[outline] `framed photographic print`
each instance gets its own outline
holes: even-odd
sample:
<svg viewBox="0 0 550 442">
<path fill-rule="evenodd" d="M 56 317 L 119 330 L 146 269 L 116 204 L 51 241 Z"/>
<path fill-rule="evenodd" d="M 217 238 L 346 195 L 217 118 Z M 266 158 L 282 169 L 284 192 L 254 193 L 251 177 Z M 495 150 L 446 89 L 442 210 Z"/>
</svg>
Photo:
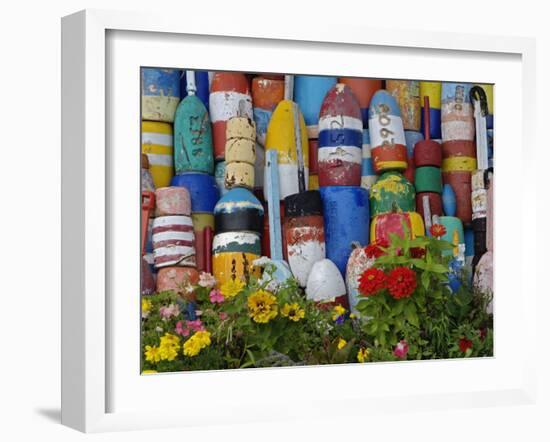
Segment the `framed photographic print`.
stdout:
<svg viewBox="0 0 550 442">
<path fill-rule="evenodd" d="M 529 319 L 535 307 L 531 278 L 525 278 L 524 258 L 533 252 L 521 226 L 534 204 L 534 194 L 516 183 L 531 152 L 532 118 L 534 46 L 531 40 L 400 31 L 386 36 L 369 29 L 339 28 L 330 39 L 310 27 L 285 32 L 263 27 L 238 30 L 211 20 L 184 24 L 151 15 L 86 10 L 63 19 L 63 364 L 62 421 L 83 431 L 243 422 L 277 418 L 353 414 L 409 407 L 445 408 L 531 402 L 534 385 L 530 349 L 513 330 L 520 322 L 528 334 L 535 329 Z M 513 261 L 500 246 L 513 231 L 518 245 Z"/>
</svg>

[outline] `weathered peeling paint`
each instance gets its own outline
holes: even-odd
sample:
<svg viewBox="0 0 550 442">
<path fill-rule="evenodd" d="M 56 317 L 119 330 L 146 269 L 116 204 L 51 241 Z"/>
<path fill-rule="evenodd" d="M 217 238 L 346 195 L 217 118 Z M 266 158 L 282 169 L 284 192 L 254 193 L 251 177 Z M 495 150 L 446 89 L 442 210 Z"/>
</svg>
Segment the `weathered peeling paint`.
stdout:
<svg viewBox="0 0 550 442">
<path fill-rule="evenodd" d="M 383 213 L 395 211 L 409 212 L 415 210 L 415 187 L 399 172 L 390 171 L 382 174 L 371 188 L 369 193 L 370 201 L 370 213 L 371 217 Z"/>
<path fill-rule="evenodd" d="M 195 246 L 195 238 L 191 216 L 164 216 L 153 219 L 153 227 L 152 236 L 155 267 L 183 266 L 196 267 Z"/>
<path fill-rule="evenodd" d="M 356 306 L 361 299 L 361 295 L 359 291 L 359 277 L 368 269 L 373 267 L 376 258 L 369 258 L 366 253 L 364 247 L 356 246 L 352 252 L 348 261 L 346 269 L 346 276 L 345 280 L 348 294 L 348 299 L 351 311 L 357 315 L 358 313 Z"/>
<path fill-rule="evenodd" d="M 173 122 L 176 109 L 180 100 L 180 79 L 181 71 L 174 69 L 146 68 L 141 68 L 141 116 L 143 120 L 166 122 Z"/>
<path fill-rule="evenodd" d="M 403 126 L 405 130 L 419 131 L 420 129 L 421 118 L 420 111 L 420 82 L 415 80 L 386 80 L 386 88 L 397 100 L 399 104 L 401 112 L 401 117 L 403 121 Z"/>
<path fill-rule="evenodd" d="M 455 140 L 473 140 L 475 135 L 475 128 L 473 116 L 473 108 L 470 99 L 469 93 L 472 85 L 468 83 L 442 83 L 441 110 L 441 130 L 443 142 Z"/>
<path fill-rule="evenodd" d="M 156 189 L 155 194 L 156 205 L 155 206 L 155 217 L 174 215 L 191 215 L 191 198 L 188 190 L 183 187 L 164 187 Z"/>
</svg>

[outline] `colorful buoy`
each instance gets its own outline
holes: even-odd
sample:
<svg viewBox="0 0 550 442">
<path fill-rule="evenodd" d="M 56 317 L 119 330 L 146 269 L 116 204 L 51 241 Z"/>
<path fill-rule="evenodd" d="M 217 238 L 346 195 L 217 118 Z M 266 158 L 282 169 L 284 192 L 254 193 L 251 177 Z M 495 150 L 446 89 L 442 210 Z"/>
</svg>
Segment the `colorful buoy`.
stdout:
<svg viewBox="0 0 550 442">
<path fill-rule="evenodd" d="M 209 99 L 210 107 L 210 115 L 212 123 L 214 151 L 214 156 L 216 160 L 223 160 L 225 157 L 226 135 L 226 126 L 227 122 L 231 117 L 240 116 L 245 116 L 251 119 L 253 118 L 252 101 L 246 76 L 242 73 L 230 72 L 216 72 L 212 79 Z"/>
<path fill-rule="evenodd" d="M 473 117 L 473 111 L 470 99 L 470 90 L 473 85 L 466 83 L 442 83 L 441 106 L 441 129 L 443 142 L 458 140 L 468 140 L 473 141 L 475 133 L 475 129 Z"/>
<path fill-rule="evenodd" d="M 227 122 L 225 156 L 226 165 L 225 176 L 225 187 L 229 189 L 240 186 L 253 190 L 255 181 L 254 172 L 256 157 L 256 129 L 254 121 L 246 117 L 239 116 L 230 118 Z"/>
<path fill-rule="evenodd" d="M 152 176 L 154 184 L 156 188 L 169 186 L 170 181 L 174 173 L 173 158 L 173 134 L 171 125 L 167 123 L 148 121 L 142 121 L 142 130 L 141 134 L 142 152 L 147 155 L 149 166 L 149 170 Z"/>
<path fill-rule="evenodd" d="M 308 162 L 308 141 L 305 123 L 302 114 L 297 108 L 296 104 L 289 100 L 283 100 L 277 106 L 273 114 L 268 127 L 266 141 L 266 150 L 272 149 L 278 151 L 278 162 L 280 193 L 280 198 L 283 199 L 290 195 L 299 193 L 299 172 L 297 152 L 296 135 L 294 123 L 295 111 L 299 112 L 296 116 L 299 122 L 300 132 L 298 139 L 301 144 L 302 156 L 304 167 L 304 179 L 307 186 L 309 173 Z"/>
<path fill-rule="evenodd" d="M 422 218 L 418 213 L 412 211 L 410 212 L 390 212 L 377 215 L 372 219 L 371 224 L 370 239 L 372 244 L 381 243 L 385 243 L 389 244 L 391 241 L 390 234 L 395 234 L 403 238 L 407 235 L 409 239 L 413 239 L 418 236 L 423 236 L 425 233 L 424 224 Z"/>
<path fill-rule="evenodd" d="M 362 120 L 360 107 L 349 86 L 339 83 L 329 90 L 325 97 L 321 107 L 319 121 L 318 161 L 319 169 L 319 187 L 330 186 L 359 186 L 361 182 L 362 142 Z"/>
<path fill-rule="evenodd" d="M 226 161 L 220 161 L 216 163 L 214 174 L 215 179 L 219 192 L 221 196 L 225 195 L 229 189 L 225 185 L 225 179 Z"/>
<path fill-rule="evenodd" d="M 212 174 L 214 169 L 212 132 L 209 115 L 207 110 L 203 103 L 196 94 L 195 73 L 192 71 L 187 71 L 187 90 L 188 94 L 179 104 L 176 111 L 174 123 L 174 141 L 175 149 L 174 158 L 176 174 L 188 172 L 201 172 Z"/>
<path fill-rule="evenodd" d="M 152 236 L 154 260 L 156 268 L 173 266 L 196 267 L 195 246 L 195 239 L 192 220 L 190 216 L 163 216 L 154 218 Z"/>
<path fill-rule="evenodd" d="M 407 156 L 406 143 L 400 109 L 396 100 L 390 93 L 384 90 L 380 90 L 375 93 L 371 100 L 369 111 L 369 129 L 371 144 L 371 154 L 373 159 L 374 169 L 376 173 L 381 173 L 388 170 L 405 170 L 407 167 Z"/>
<path fill-rule="evenodd" d="M 398 101 L 401 111 L 401 117 L 403 121 L 403 126 L 405 130 L 419 131 L 421 119 L 420 110 L 420 82 L 413 80 L 386 80 L 386 90 L 392 94 Z"/>
<path fill-rule="evenodd" d="M 189 192 L 185 187 L 165 187 L 156 189 L 155 194 L 156 205 L 155 213 L 155 217 L 175 215 L 191 215 L 191 200 Z"/>
<path fill-rule="evenodd" d="M 345 274 L 347 262 L 352 250 L 352 243 L 357 243 L 366 246 L 369 242 L 369 194 L 366 189 L 356 186 L 331 186 L 321 188 L 320 191 L 323 203 L 324 226 L 325 230 L 326 257 L 335 263 L 343 276 Z"/>
<path fill-rule="evenodd" d="M 181 71 L 175 69 L 141 68 L 141 116 L 142 120 L 158 121 L 163 122 L 173 122 L 176 109 L 180 100 L 180 79 Z"/>
<path fill-rule="evenodd" d="M 421 120 L 421 127 L 423 132 L 425 132 L 426 124 L 426 109 L 430 119 L 429 132 L 430 139 L 441 139 L 441 82 L 428 82 L 420 81 Z M 429 105 L 427 107 L 423 97 L 428 97 L 429 101 Z"/>
<path fill-rule="evenodd" d="M 396 211 L 405 212 L 410 212 L 415 210 L 415 187 L 399 172 L 390 171 L 381 175 L 376 182 L 370 189 L 370 213 L 371 217 L 384 213 Z"/>
<path fill-rule="evenodd" d="M 317 138 L 319 130 L 318 127 L 319 119 L 319 115 L 322 103 L 328 91 L 335 85 L 337 81 L 336 77 L 310 76 L 304 76 L 296 75 L 294 78 L 294 100 L 298 105 L 303 115 L 307 130 L 307 138 Z"/>
<path fill-rule="evenodd" d="M 257 76 L 252 81 L 252 88 L 253 112 L 256 129 L 257 139 L 258 143 L 264 146 L 268 125 L 272 114 L 278 103 L 284 99 L 284 80 L 280 79 L 267 78 L 263 76 Z"/>
<path fill-rule="evenodd" d="M 346 269 L 346 276 L 345 280 L 348 294 L 348 299 L 351 311 L 357 315 L 358 313 L 356 306 L 360 300 L 361 295 L 359 291 L 359 278 L 365 271 L 373 266 L 376 258 L 369 258 L 365 251 L 365 247 L 355 246 L 349 258 Z"/>
<path fill-rule="evenodd" d="M 328 259 L 323 259 L 315 263 L 312 268 L 309 275 L 306 287 L 306 298 L 322 304 L 329 304 L 327 305 L 338 304 L 347 307 L 346 288 L 345 283 L 340 271 L 332 261 Z"/>
<path fill-rule="evenodd" d="M 301 287 L 306 287 L 309 274 L 314 263 L 325 258 L 325 239 L 322 206 L 322 202 L 319 191 L 310 190 L 305 192 L 285 197 L 285 210 L 284 231 L 287 259 L 291 270 Z"/>
</svg>

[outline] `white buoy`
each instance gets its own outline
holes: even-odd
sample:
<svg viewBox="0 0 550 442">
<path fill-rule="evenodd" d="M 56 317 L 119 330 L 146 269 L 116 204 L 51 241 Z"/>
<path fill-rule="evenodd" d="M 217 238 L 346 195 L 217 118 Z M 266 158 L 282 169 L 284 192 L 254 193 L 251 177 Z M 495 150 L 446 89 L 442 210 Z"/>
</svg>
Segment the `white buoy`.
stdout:
<svg viewBox="0 0 550 442">
<path fill-rule="evenodd" d="M 312 268 L 307 281 L 306 292 L 306 298 L 320 303 L 331 302 L 338 302 L 347 305 L 346 299 L 346 288 L 344 280 L 340 272 L 334 263 L 328 259 L 323 259 L 315 263 Z"/>
</svg>

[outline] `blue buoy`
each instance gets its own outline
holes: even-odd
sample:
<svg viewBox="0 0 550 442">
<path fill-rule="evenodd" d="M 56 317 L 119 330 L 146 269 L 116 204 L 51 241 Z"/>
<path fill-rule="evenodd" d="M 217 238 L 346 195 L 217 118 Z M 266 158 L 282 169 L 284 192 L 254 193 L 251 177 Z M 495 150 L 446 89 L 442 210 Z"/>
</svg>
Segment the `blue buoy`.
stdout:
<svg viewBox="0 0 550 442">
<path fill-rule="evenodd" d="M 214 213 L 214 208 L 219 198 L 219 191 L 214 177 L 205 173 L 185 173 L 183 174 L 174 176 L 171 181 L 171 186 L 186 187 L 190 194 L 191 200 L 192 212 L 197 213 Z"/>
<path fill-rule="evenodd" d="M 352 244 L 356 242 L 363 246 L 369 245 L 369 223 L 370 219 L 369 208 L 369 195 L 366 189 L 356 186 L 328 186 L 320 189 L 321 196 L 323 203 L 326 255 L 338 268 L 342 275 L 345 276 L 347 262 L 352 251 Z"/>
<path fill-rule="evenodd" d="M 456 196 L 454 190 L 450 184 L 444 184 L 443 188 L 442 197 L 443 209 L 446 216 L 455 216 L 456 212 Z"/>
</svg>

